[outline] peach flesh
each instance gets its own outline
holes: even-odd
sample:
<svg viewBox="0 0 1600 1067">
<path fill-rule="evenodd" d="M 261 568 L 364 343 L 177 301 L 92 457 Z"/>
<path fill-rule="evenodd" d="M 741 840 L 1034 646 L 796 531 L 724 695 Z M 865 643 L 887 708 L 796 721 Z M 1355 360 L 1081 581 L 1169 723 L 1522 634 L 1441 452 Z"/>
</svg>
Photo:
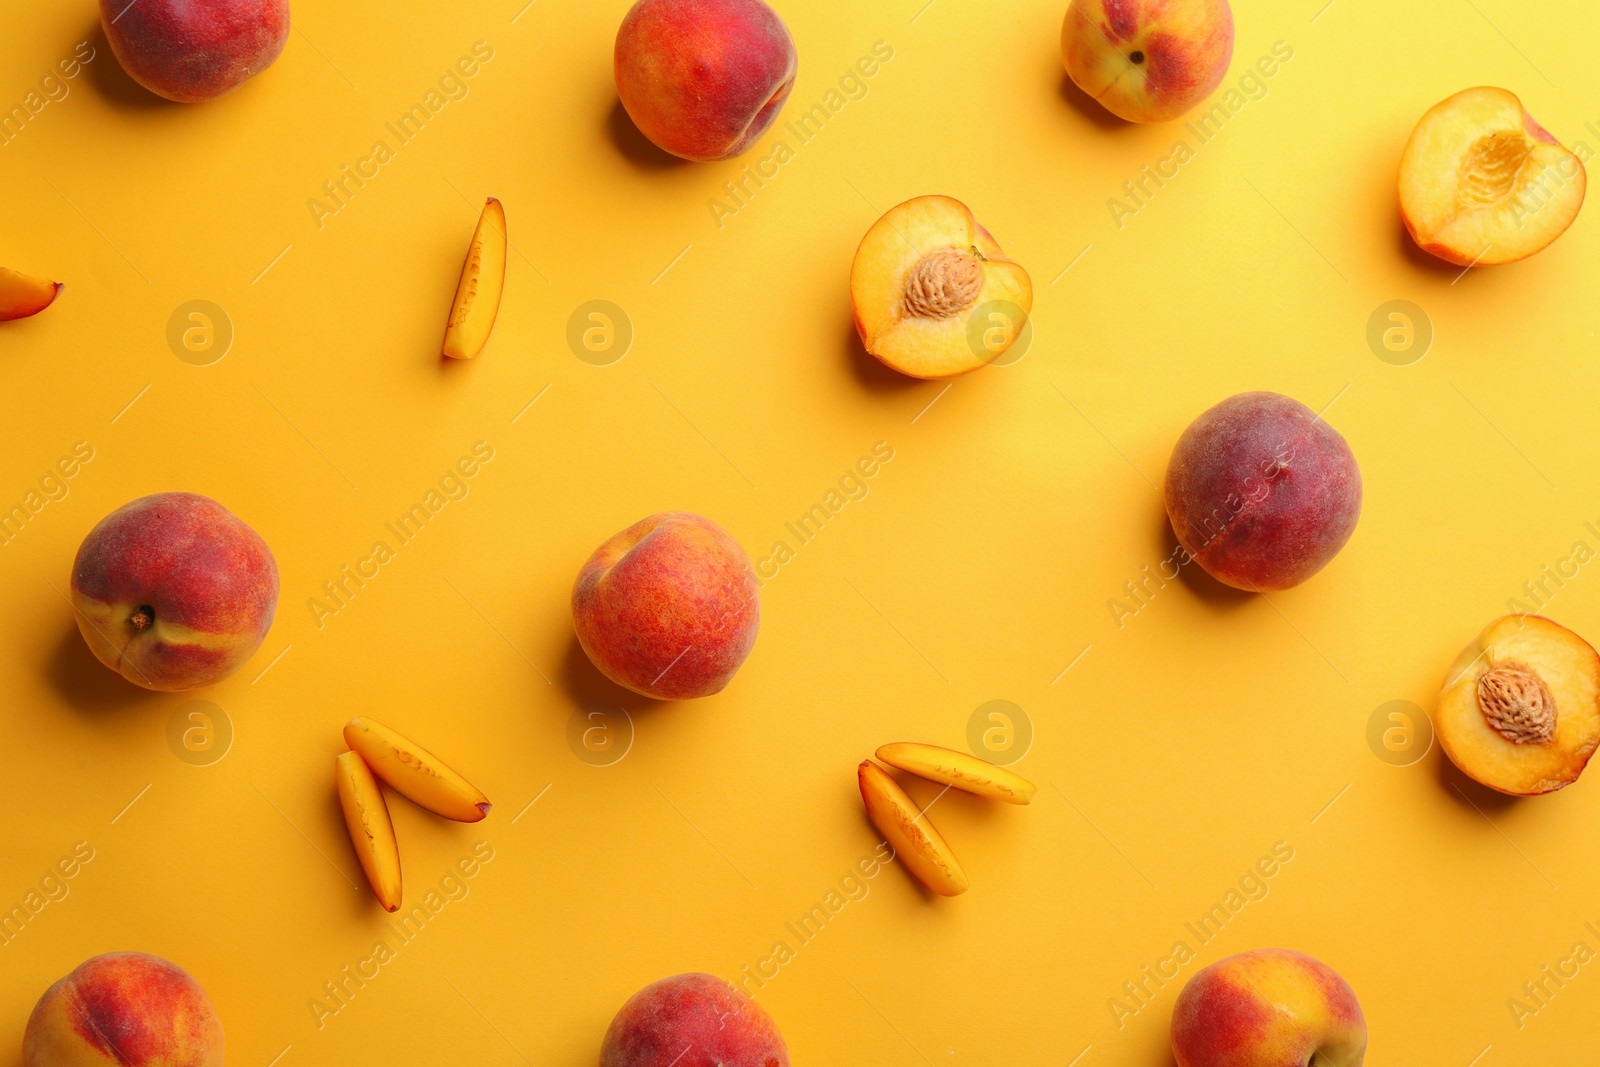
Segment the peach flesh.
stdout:
<svg viewBox="0 0 1600 1067">
<path fill-rule="evenodd" d="M 136 684 L 155 690 L 176 691 L 212 684 L 230 675 L 257 651 L 272 622 L 279 586 L 276 564 L 268 547 L 254 531 L 216 501 L 193 493 L 161 493 L 135 500 L 102 519 L 80 545 L 71 575 L 71 596 L 82 635 L 100 661 Z"/>
<path fill-rule="evenodd" d="M 156 956 L 140 953 L 111 953 L 92 958 L 52 985 L 41 997 L 27 1021 L 23 1039 L 22 1067 L 67 1067 L 120 1064 L 130 1067 L 222 1067 L 224 1050 L 223 1028 L 205 991 L 181 968 Z"/>
<path fill-rule="evenodd" d="M 1300 584 L 1326 565 L 1350 538 L 1359 517 L 1362 497 L 1360 473 L 1348 444 L 1335 430 L 1296 400 L 1270 392 L 1252 392 L 1228 398 L 1202 414 L 1183 433 L 1173 451 L 1165 482 L 1165 501 L 1172 527 L 1184 551 L 1220 582 L 1245 590 L 1281 590 Z"/>
<path fill-rule="evenodd" d="M 622 104 L 639 130 L 662 150 L 692 161 L 713 161 L 737 156 L 756 142 L 776 118 L 792 88 L 798 66 L 794 43 L 781 18 L 761 0 L 639 0 L 625 16 L 616 40 L 614 56 L 615 79 Z"/>
<path fill-rule="evenodd" d="M 572 597 L 574 625 L 580 643 L 595 666 L 611 680 L 645 696 L 661 699 L 684 699 L 715 694 L 727 685 L 753 647 L 759 626 L 758 586 L 747 555 L 735 540 L 712 521 L 684 511 L 656 514 L 634 524 L 601 545 L 579 571 Z"/>
<path fill-rule="evenodd" d="M 289 0 L 100 0 L 101 21 L 114 54 L 130 76 L 151 92 L 177 102 L 203 102 L 227 94 L 271 65 L 281 52 L 290 32 Z"/>
<path fill-rule="evenodd" d="M 600 1067 L 790 1067 L 786 1045 L 768 1013 L 742 992 L 717 977 L 692 972 L 663 979 L 645 987 L 628 1000 L 611 1023 L 601 1045 Z"/>
</svg>

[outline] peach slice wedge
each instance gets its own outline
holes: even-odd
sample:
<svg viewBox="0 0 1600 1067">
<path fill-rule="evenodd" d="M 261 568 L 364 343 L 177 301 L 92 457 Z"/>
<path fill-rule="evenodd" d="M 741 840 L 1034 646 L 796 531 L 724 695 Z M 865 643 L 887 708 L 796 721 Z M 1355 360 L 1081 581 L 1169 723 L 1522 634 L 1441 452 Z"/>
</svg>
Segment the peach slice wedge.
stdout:
<svg viewBox="0 0 1600 1067">
<path fill-rule="evenodd" d="M 381 789 L 368 766 L 356 752 L 348 751 L 336 756 L 336 786 L 347 829 L 361 865 L 380 904 L 389 912 L 397 911 L 402 901 L 402 882 L 397 840 Z"/>
<path fill-rule="evenodd" d="M 1600 654 L 1577 634 L 1546 618 L 1534 615 L 1507 615 L 1494 621 L 1460 653 L 1450 670 L 1435 709 L 1434 724 L 1442 748 L 1460 770 L 1482 784 L 1510 795 L 1534 795 L 1555 791 L 1577 780 L 1600 742 Z"/>
<path fill-rule="evenodd" d="M 1036 793 L 1035 784 L 1011 771 L 969 754 L 933 745 L 904 742 L 884 745 L 876 751 L 877 758 L 888 765 L 924 778 L 991 799 L 1019 805 L 1027 805 Z"/>
<path fill-rule="evenodd" d="M 1421 249 L 1457 265 L 1497 265 L 1522 259 L 1547 247 L 1572 224 L 1586 196 L 1586 173 L 1581 159 L 1562 145 L 1527 113 L 1517 95 L 1499 87 L 1476 87 L 1459 92 L 1431 108 L 1418 123 L 1401 157 L 1398 184 L 1401 215 L 1409 232 Z"/>
<path fill-rule="evenodd" d="M 62 283 L 53 282 L 23 274 L 6 268 L 0 268 L 0 322 L 29 317 L 38 313 L 50 305 L 63 287 Z"/>
<path fill-rule="evenodd" d="M 344 727 L 343 735 L 346 742 L 365 762 L 375 775 L 396 791 L 430 812 L 459 822 L 477 822 L 486 817 L 492 807 L 484 793 L 432 754 L 389 728 L 370 719 L 355 717 Z"/>
<path fill-rule="evenodd" d="M 851 270 L 850 286 L 856 326 L 866 350 L 892 369 L 919 379 L 944 379 L 964 374 L 996 361 L 1020 336 L 1032 306 L 1032 284 L 1026 269 L 1009 258 L 964 203 L 946 196 L 921 196 L 894 207 L 873 224 L 858 247 Z"/>
<path fill-rule="evenodd" d="M 858 769 L 859 786 L 869 818 L 911 873 L 931 891 L 942 896 L 956 896 L 966 891 L 970 885 L 966 874 L 944 839 L 895 780 L 881 768 L 869 760 L 863 760 Z"/>
<path fill-rule="evenodd" d="M 442 347 L 443 356 L 459 359 L 473 358 L 481 352 L 491 333 L 501 301 L 507 258 L 507 241 L 504 209 L 499 199 L 489 197 L 481 214 L 464 263 L 450 312 Z"/>
</svg>

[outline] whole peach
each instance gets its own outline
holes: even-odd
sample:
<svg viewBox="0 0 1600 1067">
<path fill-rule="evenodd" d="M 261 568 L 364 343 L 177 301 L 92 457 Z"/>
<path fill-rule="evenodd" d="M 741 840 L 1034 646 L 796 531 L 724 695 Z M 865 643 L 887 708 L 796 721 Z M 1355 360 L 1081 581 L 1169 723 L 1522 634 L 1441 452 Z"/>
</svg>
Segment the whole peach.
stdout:
<svg viewBox="0 0 1600 1067">
<path fill-rule="evenodd" d="M 1359 469 L 1347 442 L 1322 419 L 1296 400 L 1272 392 L 1251 392 L 1230 397 L 1200 415 L 1182 434 L 1171 456 L 1165 482 L 1165 503 L 1172 527 L 1185 553 L 1219 581 L 1244 590 L 1281 590 L 1300 584 L 1327 564 L 1350 538 L 1359 517 L 1363 492 Z"/>
<path fill-rule="evenodd" d="M 788 1067 L 790 1061 L 785 1044 L 769 1014 L 742 992 L 720 978 L 700 973 L 687 973 L 663 979 L 645 987 L 629 999 L 611 1022 L 601 1045 L 600 1067 Z"/>
<path fill-rule="evenodd" d="M 1065 68 L 1075 84 L 1117 116 L 1129 121 L 1145 123 L 1171 120 L 1184 114 L 1211 94 L 1226 73 L 1233 51 L 1234 27 L 1229 0 L 1072 0 L 1063 23 L 1061 46 Z"/>
<path fill-rule="evenodd" d="M 758 587 L 747 555 L 734 539 L 711 520 L 686 512 L 667 512 L 646 517 L 603 543 L 580 569 L 571 598 L 577 639 L 596 667 L 610 679 L 640 694 L 660 699 L 684 699 L 714 694 L 726 686 L 751 650 L 759 627 Z"/>
<path fill-rule="evenodd" d="M 137 685 L 156 690 L 186 690 L 218 682 L 233 673 L 257 651 L 272 623 L 279 587 L 276 562 L 263 539 L 219 503 L 199 494 L 172 492 L 142 497 L 112 512 L 92 529 L 78 550 L 71 576 L 71 596 L 81 634 L 99 660 Z"/>
<path fill-rule="evenodd" d="M 1367 1044 L 1367 1027 L 1360 1005 L 1348 984 L 1326 964 L 1300 953 L 1281 949 L 1251 950 L 1216 962 L 1196 973 L 1181 991 L 1172 1011 L 1171 1042 L 1178 1067 L 1296 1067 L 1307 1064 L 1329 1067 L 1361 1067 Z"/>
<path fill-rule="evenodd" d="M 103 27 L 114 54 L 130 76 L 149 91 L 178 102 L 201 102 L 225 95 L 271 65 L 282 51 L 290 30 L 289 0 L 99 0 Z"/>
<path fill-rule="evenodd" d="M 207 994 L 186 971 L 161 958 L 143 953 L 123 952 L 95 956 L 52 985 L 41 997 L 27 1021 L 23 1041 L 22 1067 L 221 1067 L 224 1061 L 223 1027 Z"/>
<path fill-rule="evenodd" d="M 734 157 L 749 148 L 774 121 L 793 86 L 798 66 L 794 43 L 782 19 L 761 0 L 638 0 L 625 16 L 617 36 L 614 56 L 615 78 L 621 103 L 641 132 L 663 150 L 689 160 L 708 161 Z"/>
</svg>

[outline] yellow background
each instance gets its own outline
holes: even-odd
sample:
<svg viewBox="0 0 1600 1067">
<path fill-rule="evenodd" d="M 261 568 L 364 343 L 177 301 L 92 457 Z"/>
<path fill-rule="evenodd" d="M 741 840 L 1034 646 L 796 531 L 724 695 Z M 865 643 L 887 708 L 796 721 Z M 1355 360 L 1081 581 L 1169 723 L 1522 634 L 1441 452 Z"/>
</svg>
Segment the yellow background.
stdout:
<svg viewBox="0 0 1600 1067">
<path fill-rule="evenodd" d="M 624 3 L 299 4 L 279 63 L 232 96 L 201 106 L 165 105 L 129 83 L 101 37 L 93 4 L 16 4 L 0 46 L 0 100 L 9 108 L 86 39 L 98 55 L 0 154 L 6 265 L 68 282 L 55 307 L 0 329 L 0 506 L 19 502 L 77 440 L 96 455 L 0 554 L 6 829 L 0 904 L 16 903 L 80 840 L 96 855 L 0 954 L 0 1048 L 14 1050 L 38 993 L 90 954 L 134 948 L 173 958 L 203 981 L 225 1019 L 230 1063 L 591 1063 L 611 1014 L 646 981 L 688 969 L 736 977 L 787 940 L 797 954 L 761 992 L 801 1064 L 1168 1065 L 1167 1020 L 1179 984 L 1206 962 L 1255 946 L 1293 946 L 1333 964 L 1362 999 L 1375 1064 L 1543 1064 L 1592 1056 L 1600 967 L 1587 966 L 1519 1028 L 1506 1004 L 1600 920 L 1600 782 L 1516 803 L 1469 785 L 1434 751 L 1409 768 L 1380 762 L 1365 740 L 1369 716 L 1391 699 L 1427 705 L 1457 649 L 1597 525 L 1596 209 L 1534 260 L 1461 276 L 1411 249 L 1394 209 L 1394 165 L 1419 114 L 1467 85 L 1506 85 L 1563 141 L 1600 145 L 1599 13 L 1566 3 L 1556 25 L 1511 0 L 1238 2 L 1232 85 L 1280 40 L 1294 57 L 1142 210 L 1116 227 L 1106 202 L 1186 133 L 1111 122 L 1063 84 L 1057 40 L 1064 2 L 787 0 L 801 75 L 781 122 L 745 160 L 677 165 L 649 151 L 616 108 L 610 51 Z M 1106 602 L 1170 551 L 1158 487 L 1173 440 L 1201 409 L 1249 388 L 1282 391 L 1321 411 L 1350 441 L 1365 476 L 1365 514 L 1348 548 L 1307 586 L 1265 600 L 1173 580 L 1119 628 Z M 282 570 L 279 616 L 260 654 L 235 677 L 201 694 L 144 694 L 90 660 L 62 596 L 75 547 L 101 515 L 140 494 L 182 488 L 215 496 L 264 535 Z M 567 600 L 574 572 L 599 541 L 649 512 L 687 508 L 722 522 L 758 559 L 879 440 L 895 459 L 765 586 L 755 653 L 723 695 L 653 708 L 603 683 L 573 644 Z M 960 197 L 1034 277 L 1036 339 L 1023 361 L 944 384 L 898 379 L 865 357 L 853 337 L 845 278 L 856 242 L 883 209 L 929 191 Z M 479 827 L 446 824 L 394 799 L 410 906 L 480 840 L 495 859 L 320 1030 L 308 1002 L 384 933 L 336 811 L 331 766 L 343 720 L 359 712 L 413 735 L 486 789 L 497 807 Z M 975 886 L 962 899 L 932 900 L 891 866 L 803 948 L 785 929 L 873 850 L 853 766 L 882 742 L 912 738 L 962 747 L 974 708 L 1014 700 L 1036 731 L 1020 770 L 1041 784 L 1033 807 L 1002 810 L 953 792 L 932 810 Z M 494 339 L 475 363 L 440 365 L 438 338 L 483 195 L 504 199 L 514 250 Z M 308 603 L 480 439 L 495 450 L 469 489 L 320 629 Z M 1120 1030 L 1107 1004 L 1281 840 L 1295 858 Z M 494 58 L 320 230 L 307 205 L 480 40 Z M 610 768 L 585 765 L 566 744 L 568 718 L 585 700 L 621 703 L 637 725 L 631 752 Z M 1421 305 L 1437 333 L 1427 357 L 1404 368 L 1380 362 L 1364 340 L 1372 310 L 1394 298 Z M 567 348 L 567 316 L 593 298 L 624 307 L 637 335 L 621 362 L 593 367 Z M 168 349 L 167 318 L 192 298 L 224 307 L 237 335 L 225 359 L 197 368 Z M 168 718 L 197 696 L 222 707 L 237 735 L 220 763 L 193 767 L 168 749 Z M 781 130 L 882 40 L 895 54 L 810 144 Z M 708 202 L 783 136 L 795 157 L 719 228 Z M 1560 588 L 1548 613 L 1590 637 L 1600 634 L 1600 564 Z"/>
</svg>

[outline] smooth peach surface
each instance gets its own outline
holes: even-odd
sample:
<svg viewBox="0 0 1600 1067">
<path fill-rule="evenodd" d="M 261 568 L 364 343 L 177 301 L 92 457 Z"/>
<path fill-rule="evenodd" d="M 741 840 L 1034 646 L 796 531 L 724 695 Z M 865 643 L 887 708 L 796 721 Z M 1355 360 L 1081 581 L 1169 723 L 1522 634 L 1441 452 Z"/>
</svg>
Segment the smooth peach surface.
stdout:
<svg viewBox="0 0 1600 1067">
<path fill-rule="evenodd" d="M 930 891 L 942 896 L 957 896 L 967 891 L 971 884 L 961 864 L 942 835 L 895 779 L 871 760 L 863 760 L 858 766 L 858 784 L 869 819 L 893 851 L 896 858 Z"/>
<path fill-rule="evenodd" d="M 1577 634 L 1545 617 L 1530 615 L 1505 615 L 1488 625 L 1453 661 L 1434 710 L 1434 725 L 1442 749 L 1461 771 L 1488 787 L 1513 795 L 1535 795 L 1560 789 L 1578 779 L 1600 742 L 1600 654 Z"/>
<path fill-rule="evenodd" d="M 218 502 L 194 493 L 174 492 L 145 496 L 113 511 L 92 529 L 78 550 L 71 574 L 71 596 L 81 634 L 99 660 L 137 685 L 156 690 L 184 690 L 211 684 L 228 677 L 256 652 L 272 623 L 279 587 L 276 563 L 264 540 Z"/>
<path fill-rule="evenodd" d="M 771 1016 L 753 1000 L 724 980 L 705 973 L 687 973 L 659 980 L 639 991 L 627 1001 L 611 1023 L 601 1044 L 600 1067 L 788 1067 L 790 1060 L 785 1044 Z"/>
<path fill-rule="evenodd" d="M 1401 214 L 1409 233 L 1421 248 L 1449 262 L 1464 265 L 1496 265 L 1522 259 L 1548 246 L 1573 223 L 1586 196 L 1586 172 L 1582 160 L 1532 118 L 1516 95 L 1502 88 L 1478 87 L 1461 91 L 1429 109 L 1418 123 L 1401 157 L 1398 186 Z"/>
<path fill-rule="evenodd" d="M 893 207 L 874 223 L 859 245 L 851 267 L 850 288 L 856 328 L 866 350 L 886 365 L 902 373 L 925 379 L 949 378 L 975 370 L 1000 359 L 1021 334 L 1034 300 L 1028 271 L 1010 258 L 964 203 L 943 195 L 924 195 Z"/>
<path fill-rule="evenodd" d="M 1165 482 L 1165 500 L 1170 522 L 1184 552 L 1215 578 L 1237 588 L 1256 591 L 1285 589 L 1300 584 L 1324 567 L 1350 538 L 1360 514 L 1362 494 L 1360 473 L 1348 444 L 1327 422 L 1296 400 L 1272 392 L 1251 392 L 1230 397 L 1201 414 L 1182 434 L 1171 456 Z"/>
<path fill-rule="evenodd" d="M 617 34 L 614 56 L 616 86 L 624 108 L 642 133 L 663 150 L 690 160 L 706 161 L 730 158 L 748 149 L 775 120 L 793 86 L 798 65 L 794 43 L 782 19 L 761 0 L 639 0 L 626 15 Z"/>
<path fill-rule="evenodd" d="M 1353 991 L 1331 967 L 1302 953 L 1279 949 L 1263 949 L 1244 952 L 1213 963 L 1195 974 L 1181 991 L 1173 1008 L 1171 1028 L 1172 1048 L 1178 1067 L 1361 1067 L 1367 1044 L 1367 1023 Z"/>
<path fill-rule="evenodd" d="M 1066 70 L 1076 85 L 1116 115 L 1131 122 L 1159 122 L 1177 118 L 1208 97 L 1226 73 L 1233 51 L 1234 23 L 1228 0 L 1072 0 L 1062 26 L 1061 47 Z"/>
<path fill-rule="evenodd" d="M 207 994 L 187 972 L 164 959 L 144 953 L 120 952 L 95 956 L 49 987 L 39 1000 L 27 1022 L 23 1040 L 22 1067 L 221 1067 L 224 1061 L 223 1027 Z"/>
<path fill-rule="evenodd" d="M 24 318 L 37 314 L 52 303 L 63 286 L 59 283 L 27 275 L 5 268 L 0 268 L 0 321 Z"/>
<path fill-rule="evenodd" d="M 747 555 L 734 539 L 711 520 L 686 512 L 667 512 L 644 518 L 603 543 L 581 568 L 572 592 L 572 613 L 578 640 L 596 667 L 610 679 L 641 694 L 660 699 L 682 699 L 716 694 L 726 686 L 752 649 L 759 626 L 758 586 Z"/>
<path fill-rule="evenodd" d="M 100 0 L 101 21 L 115 56 L 130 76 L 150 91 L 177 102 L 201 102 L 225 95 L 271 65 L 281 52 L 290 32 L 289 0 Z"/>
</svg>

